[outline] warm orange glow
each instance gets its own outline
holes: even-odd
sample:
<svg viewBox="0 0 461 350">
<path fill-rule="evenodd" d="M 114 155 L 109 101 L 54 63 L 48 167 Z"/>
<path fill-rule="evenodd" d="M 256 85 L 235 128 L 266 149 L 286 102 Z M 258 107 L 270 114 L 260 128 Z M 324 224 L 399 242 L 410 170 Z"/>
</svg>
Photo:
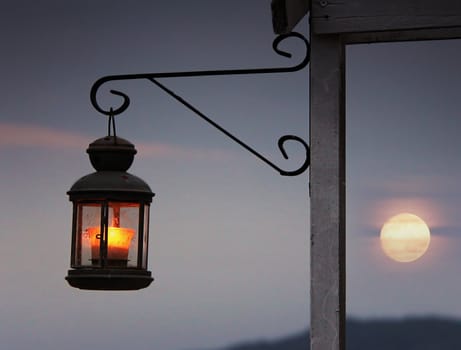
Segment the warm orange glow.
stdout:
<svg viewBox="0 0 461 350">
<path fill-rule="evenodd" d="M 410 262 L 418 259 L 427 251 L 430 241 L 430 232 L 428 227 L 422 219 L 415 215 L 407 213 L 403 213 L 392 217 L 386 221 L 381 230 L 380 236 L 382 249 L 383 249 L 384 253 L 392 259 L 399 262 Z"/>
<path fill-rule="evenodd" d="M 116 227 L 108 227 L 108 245 L 107 260 L 128 260 L 128 255 L 131 242 L 135 232 L 133 229 Z M 91 246 L 92 254 L 93 259 L 98 259 L 100 250 L 100 227 L 90 227 L 87 231 L 90 237 Z"/>
</svg>

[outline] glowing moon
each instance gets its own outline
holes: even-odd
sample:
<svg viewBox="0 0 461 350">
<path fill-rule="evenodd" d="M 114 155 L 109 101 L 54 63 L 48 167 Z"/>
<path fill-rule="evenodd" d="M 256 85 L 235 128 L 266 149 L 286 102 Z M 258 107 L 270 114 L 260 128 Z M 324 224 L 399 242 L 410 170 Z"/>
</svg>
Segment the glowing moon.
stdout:
<svg viewBox="0 0 461 350">
<path fill-rule="evenodd" d="M 422 219 L 415 215 L 407 213 L 402 213 L 388 219 L 383 226 L 380 234 L 381 246 L 385 254 L 392 259 L 399 262 L 410 262 L 419 259 L 428 249 L 430 241 L 430 232 L 428 227 Z"/>
</svg>

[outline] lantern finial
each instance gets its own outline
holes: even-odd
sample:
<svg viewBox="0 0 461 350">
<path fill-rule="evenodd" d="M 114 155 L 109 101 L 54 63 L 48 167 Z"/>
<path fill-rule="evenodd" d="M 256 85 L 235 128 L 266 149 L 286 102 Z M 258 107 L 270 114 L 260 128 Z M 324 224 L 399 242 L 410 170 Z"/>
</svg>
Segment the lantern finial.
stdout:
<svg viewBox="0 0 461 350">
<path fill-rule="evenodd" d="M 116 136 L 105 136 L 107 137 L 99 138 L 90 144 L 87 150 L 92 166 L 98 171 L 125 171 L 129 169 L 134 160 L 134 156 L 137 152 L 134 145 L 127 140 Z"/>
</svg>

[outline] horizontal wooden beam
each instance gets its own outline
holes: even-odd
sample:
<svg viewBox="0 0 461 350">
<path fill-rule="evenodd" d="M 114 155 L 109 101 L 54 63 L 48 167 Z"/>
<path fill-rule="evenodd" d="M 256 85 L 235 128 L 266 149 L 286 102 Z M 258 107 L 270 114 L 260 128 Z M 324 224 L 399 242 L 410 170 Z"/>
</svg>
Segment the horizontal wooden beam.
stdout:
<svg viewBox="0 0 461 350">
<path fill-rule="evenodd" d="M 336 34 L 366 32 L 393 31 L 461 27 L 461 1 L 455 0 L 312 0 L 311 9 L 311 30 L 317 34 Z"/>
<path fill-rule="evenodd" d="M 357 44 L 372 43 L 387 42 L 410 41 L 433 40 L 456 39 L 461 39 L 461 27 L 455 27 L 453 28 L 448 28 L 426 29 L 414 30 L 392 31 L 358 33 L 348 33 L 341 35 L 344 44 Z"/>
</svg>

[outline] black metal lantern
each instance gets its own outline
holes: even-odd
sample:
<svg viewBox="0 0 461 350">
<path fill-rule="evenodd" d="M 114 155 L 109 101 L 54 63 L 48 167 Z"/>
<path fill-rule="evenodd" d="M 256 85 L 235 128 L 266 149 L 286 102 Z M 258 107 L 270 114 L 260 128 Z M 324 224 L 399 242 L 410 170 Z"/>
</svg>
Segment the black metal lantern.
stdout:
<svg viewBox="0 0 461 350">
<path fill-rule="evenodd" d="M 147 270 L 148 246 L 149 207 L 154 195 L 148 185 L 140 178 L 126 172 L 132 163 L 136 152 L 135 146 L 128 141 L 116 136 L 108 136 L 92 142 L 87 150 L 92 164 L 96 171 L 79 179 L 68 192 L 69 198 L 73 203 L 71 266 L 66 279 L 70 285 L 81 289 L 98 290 L 135 290 L 147 287 L 153 280 L 151 272 Z"/>
</svg>

